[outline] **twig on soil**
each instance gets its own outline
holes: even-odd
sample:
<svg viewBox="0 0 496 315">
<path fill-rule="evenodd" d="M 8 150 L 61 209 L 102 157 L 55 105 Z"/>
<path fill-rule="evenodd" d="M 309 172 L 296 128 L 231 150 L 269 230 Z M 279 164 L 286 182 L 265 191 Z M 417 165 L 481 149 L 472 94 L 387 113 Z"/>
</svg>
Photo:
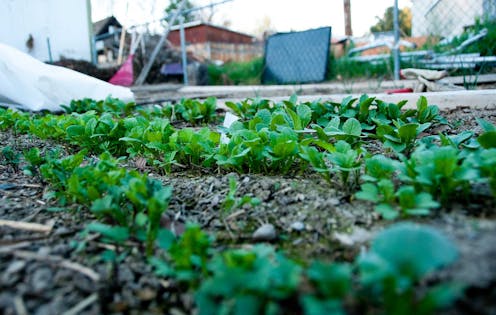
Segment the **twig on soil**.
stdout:
<svg viewBox="0 0 496 315">
<path fill-rule="evenodd" d="M 76 315 L 78 314 L 87 307 L 96 302 L 98 298 L 98 293 L 94 293 L 89 296 L 64 313 L 61 314 L 64 315 Z"/>
<path fill-rule="evenodd" d="M 0 249 L 0 254 L 5 253 L 10 253 L 18 249 L 28 247 L 31 245 L 31 242 L 22 242 L 17 244 L 2 246 Z"/>
<path fill-rule="evenodd" d="M 233 213 L 232 213 L 226 217 L 226 221 L 228 221 L 238 217 L 239 216 L 244 214 L 245 212 L 246 211 L 242 209 L 237 211 Z"/>
<path fill-rule="evenodd" d="M 30 221 L 42 211 L 42 209 L 39 209 L 37 210 L 31 214 L 22 219 L 21 221 L 25 222 L 29 222 Z"/>
<path fill-rule="evenodd" d="M 0 246 L 10 245 L 17 244 L 22 243 L 20 244 L 27 243 L 29 246 L 33 241 L 37 241 L 45 239 L 49 237 L 51 235 L 47 234 L 45 235 L 33 237 L 27 237 L 16 239 L 0 240 Z"/>
<path fill-rule="evenodd" d="M 44 225 L 36 223 L 22 222 L 18 221 L 6 220 L 1 220 L 0 218 L 0 227 L 8 227 L 21 230 L 25 230 L 29 231 L 38 232 L 48 233 L 52 230 L 53 226 L 51 225 Z"/>
<path fill-rule="evenodd" d="M 227 220 L 222 219 L 222 221 L 229 235 L 232 240 L 235 240 L 236 238 L 231 229 L 231 227 L 230 227 L 228 222 L 225 221 Z"/>
<path fill-rule="evenodd" d="M 14 304 L 15 310 L 17 315 L 28 315 L 27 309 L 21 296 L 16 296 L 14 299 Z"/>
<path fill-rule="evenodd" d="M 19 187 L 30 188 L 42 188 L 43 186 L 39 184 L 22 184 L 18 186 L 21 186 Z"/>
<path fill-rule="evenodd" d="M 10 253 L 15 256 L 20 258 L 27 259 L 35 260 L 43 262 L 52 263 L 64 268 L 76 271 L 86 276 L 97 283 L 100 279 L 100 275 L 91 269 L 78 263 L 66 260 L 59 256 L 55 256 L 41 255 L 33 252 L 21 250 L 17 250 L 13 249 Z M 1 252 L 6 253 L 8 252 L 2 250 Z"/>
</svg>

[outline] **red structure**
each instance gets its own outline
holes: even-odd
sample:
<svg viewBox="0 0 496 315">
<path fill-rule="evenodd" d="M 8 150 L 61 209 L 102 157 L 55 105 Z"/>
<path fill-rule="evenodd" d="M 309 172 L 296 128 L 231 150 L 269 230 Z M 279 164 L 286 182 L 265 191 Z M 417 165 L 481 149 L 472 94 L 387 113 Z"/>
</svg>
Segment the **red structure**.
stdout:
<svg viewBox="0 0 496 315">
<path fill-rule="evenodd" d="M 213 60 L 225 62 L 234 61 L 248 61 L 263 55 L 263 42 L 257 42 L 255 37 L 228 29 L 223 27 L 212 25 L 201 21 L 184 23 L 186 47 L 187 51 L 194 54 L 195 57 L 200 59 Z M 169 42 L 176 47 L 180 48 L 180 30 L 179 26 L 172 27 L 168 37 Z"/>
<path fill-rule="evenodd" d="M 199 21 L 197 22 L 184 23 L 185 35 L 187 44 L 194 44 L 210 42 L 217 43 L 244 44 L 251 44 L 255 41 L 255 37 L 245 34 L 237 32 L 221 27 Z M 179 26 L 173 26 L 167 39 L 175 46 L 180 46 L 180 41 Z"/>
</svg>

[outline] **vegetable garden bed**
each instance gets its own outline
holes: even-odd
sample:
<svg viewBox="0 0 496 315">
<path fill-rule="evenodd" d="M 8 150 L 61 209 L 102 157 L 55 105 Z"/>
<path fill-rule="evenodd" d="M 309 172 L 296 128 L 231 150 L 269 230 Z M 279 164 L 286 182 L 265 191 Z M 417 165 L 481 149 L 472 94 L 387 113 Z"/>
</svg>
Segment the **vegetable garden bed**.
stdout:
<svg viewBox="0 0 496 315">
<path fill-rule="evenodd" d="M 496 213 L 496 110 L 460 108 L 441 112 L 421 97 L 415 110 L 405 110 L 402 103 L 386 103 L 364 95 L 358 99 L 346 98 L 341 103 L 317 102 L 299 103 L 295 96 L 279 104 L 260 99 L 227 104 L 240 120 L 229 127 L 221 127 L 223 112 L 216 109 L 214 98 L 204 101 L 184 100 L 173 106 L 139 108 L 111 99 L 100 102 L 85 100 L 72 102 L 63 115 L 37 115 L 0 109 L 0 270 L 0 309 L 4 313 L 67 314 L 384 314 L 494 314 L 496 310 Z"/>
</svg>

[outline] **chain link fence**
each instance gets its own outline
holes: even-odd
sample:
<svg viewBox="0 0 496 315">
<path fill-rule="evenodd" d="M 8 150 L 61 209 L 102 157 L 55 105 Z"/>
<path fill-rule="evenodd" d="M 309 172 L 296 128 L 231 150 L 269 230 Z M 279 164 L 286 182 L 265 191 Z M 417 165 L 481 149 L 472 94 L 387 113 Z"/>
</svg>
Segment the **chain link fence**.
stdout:
<svg viewBox="0 0 496 315">
<path fill-rule="evenodd" d="M 398 45 L 401 51 L 399 55 L 401 68 L 419 68 L 441 70 L 448 70 L 449 74 L 456 76 L 474 75 L 478 78 L 480 74 L 491 73 L 496 73 L 496 0 L 411 0 L 407 6 L 399 9 L 400 23 L 399 28 L 401 36 Z M 393 51 L 396 46 L 392 18 L 385 15 L 382 26 L 389 25 L 390 28 L 384 29 L 379 33 L 373 33 L 369 36 L 352 39 L 351 46 L 346 49 L 345 58 L 338 58 L 334 64 L 333 71 L 336 77 L 340 77 L 350 80 L 355 80 L 360 76 L 369 79 L 392 79 L 397 70 L 393 64 Z M 386 12 L 391 13 L 395 1 L 391 1 L 391 7 Z"/>
<path fill-rule="evenodd" d="M 485 21 L 496 20 L 496 0 L 413 0 L 411 9 L 412 15 L 412 37 L 427 36 L 433 36 L 451 39 L 458 36 L 471 27 L 475 25 L 476 20 Z"/>
</svg>

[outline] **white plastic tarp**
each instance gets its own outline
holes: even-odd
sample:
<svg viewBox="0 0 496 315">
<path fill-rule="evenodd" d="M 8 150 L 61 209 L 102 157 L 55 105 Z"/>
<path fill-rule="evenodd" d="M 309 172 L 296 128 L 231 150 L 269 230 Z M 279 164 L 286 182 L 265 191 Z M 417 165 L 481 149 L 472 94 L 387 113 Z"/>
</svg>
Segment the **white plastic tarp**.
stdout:
<svg viewBox="0 0 496 315">
<path fill-rule="evenodd" d="M 129 88 L 114 85 L 81 73 L 62 67 L 46 64 L 10 46 L 0 43 L 0 104 L 12 105 L 26 110 L 37 111 L 43 110 L 56 111 L 62 111 L 61 105 L 67 105 L 73 100 L 87 98 L 102 100 L 110 96 L 127 102 L 135 100 L 133 94 Z"/>
</svg>

